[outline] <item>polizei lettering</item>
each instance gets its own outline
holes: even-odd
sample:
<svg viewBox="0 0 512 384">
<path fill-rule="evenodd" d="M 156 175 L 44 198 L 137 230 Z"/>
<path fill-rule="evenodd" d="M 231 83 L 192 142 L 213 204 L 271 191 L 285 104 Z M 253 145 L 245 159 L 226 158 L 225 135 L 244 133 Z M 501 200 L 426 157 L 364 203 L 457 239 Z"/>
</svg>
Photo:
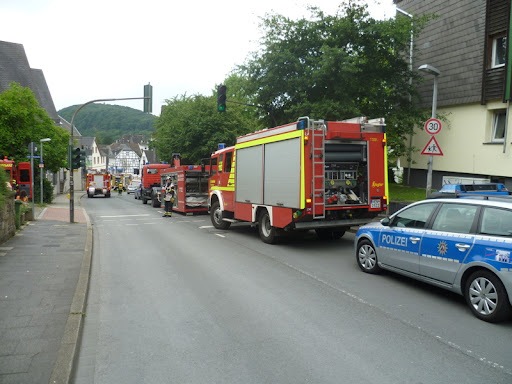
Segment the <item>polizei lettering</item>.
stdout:
<svg viewBox="0 0 512 384">
<path fill-rule="evenodd" d="M 407 247 L 407 237 L 390 235 L 386 234 L 383 234 L 381 240 L 383 244 L 393 245 L 403 247 Z"/>
</svg>

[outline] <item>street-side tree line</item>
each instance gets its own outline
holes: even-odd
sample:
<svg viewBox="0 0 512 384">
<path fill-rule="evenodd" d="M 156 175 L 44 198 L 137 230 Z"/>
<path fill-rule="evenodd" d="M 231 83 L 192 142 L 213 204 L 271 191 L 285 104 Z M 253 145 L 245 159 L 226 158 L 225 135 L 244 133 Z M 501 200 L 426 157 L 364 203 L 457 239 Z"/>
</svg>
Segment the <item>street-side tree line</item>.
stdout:
<svg viewBox="0 0 512 384">
<path fill-rule="evenodd" d="M 406 137 L 427 117 L 426 112 L 419 109 L 417 95 L 414 85 L 418 75 L 408 67 L 411 29 L 416 36 L 427 21 L 428 17 L 412 20 L 403 16 L 387 20 L 375 20 L 370 16 L 366 5 L 352 0 L 341 3 L 335 15 L 328 15 L 315 7 L 309 8 L 310 17 L 294 20 L 278 14 L 267 14 L 261 21 L 262 36 L 258 50 L 250 54 L 244 63 L 238 65 L 222 83 L 227 86 L 227 112 L 219 113 L 216 108 L 216 89 L 208 96 L 184 96 L 168 99 L 156 124 L 154 144 L 161 159 L 170 160 L 172 153 L 178 152 L 188 161 L 196 163 L 216 149 L 218 143 L 234 144 L 235 136 L 266 127 L 271 127 L 295 121 L 299 116 L 308 116 L 315 119 L 340 120 L 361 116 L 386 118 L 388 144 L 392 157 L 397 158 L 408 153 Z"/>
<path fill-rule="evenodd" d="M 340 3 L 337 14 L 329 15 L 314 7 L 309 9 L 309 17 L 294 20 L 278 14 L 268 14 L 260 20 L 262 36 L 257 50 L 249 54 L 245 62 L 235 67 L 227 77 L 218 84 L 213 84 L 210 95 L 185 95 L 170 97 L 156 120 L 152 144 L 161 160 L 170 162 L 174 153 L 180 153 L 184 164 L 196 164 L 211 154 L 219 143 L 233 145 L 237 136 L 257 130 L 295 121 L 299 116 L 308 116 L 314 119 L 341 120 L 358 116 L 386 118 L 389 148 L 395 158 L 408 153 L 406 137 L 428 117 L 428 111 L 419 110 L 415 86 L 417 74 L 409 69 L 409 49 L 411 30 L 417 36 L 429 17 L 410 19 L 402 16 L 387 20 L 376 20 L 370 17 L 366 6 L 355 0 Z M 27 160 L 28 144 L 47 137 L 51 138 L 51 145 L 45 145 L 45 168 L 54 172 L 67 165 L 69 132 L 55 125 L 29 89 L 14 83 L 0 95 L 0 154 L 18 161 Z M 221 83 L 227 86 L 227 112 L 218 112 L 216 106 L 216 88 Z"/>
</svg>

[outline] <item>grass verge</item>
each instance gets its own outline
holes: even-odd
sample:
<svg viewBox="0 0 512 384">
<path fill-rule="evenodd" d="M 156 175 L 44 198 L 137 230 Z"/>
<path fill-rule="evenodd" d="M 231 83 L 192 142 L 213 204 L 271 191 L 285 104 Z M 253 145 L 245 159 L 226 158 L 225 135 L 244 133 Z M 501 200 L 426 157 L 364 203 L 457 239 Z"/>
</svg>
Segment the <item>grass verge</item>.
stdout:
<svg viewBox="0 0 512 384">
<path fill-rule="evenodd" d="M 422 200 L 426 198 L 426 190 L 423 188 L 417 188 L 403 185 L 394 183 L 389 183 L 389 201 L 398 202 L 412 202 Z"/>
</svg>

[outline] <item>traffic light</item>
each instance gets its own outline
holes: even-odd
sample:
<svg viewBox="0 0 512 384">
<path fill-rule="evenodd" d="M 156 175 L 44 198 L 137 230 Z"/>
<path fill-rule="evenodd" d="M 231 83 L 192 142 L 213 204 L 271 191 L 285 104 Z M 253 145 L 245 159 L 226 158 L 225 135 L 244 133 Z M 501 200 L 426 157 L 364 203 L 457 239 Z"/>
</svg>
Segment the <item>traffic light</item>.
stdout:
<svg viewBox="0 0 512 384">
<path fill-rule="evenodd" d="M 144 85 L 144 91 L 143 108 L 143 112 L 148 113 L 152 113 L 152 87 L 149 83 L 146 85 Z"/>
<path fill-rule="evenodd" d="M 79 169 L 81 166 L 81 149 L 77 147 L 78 148 L 73 149 L 71 156 L 72 158 L 72 169 Z"/>
<path fill-rule="evenodd" d="M 80 167 L 85 168 L 86 166 L 86 155 L 85 150 L 81 150 L 80 153 Z"/>
<path fill-rule="evenodd" d="M 218 112 L 225 112 L 226 110 L 226 93 L 227 87 L 224 85 L 219 85 L 217 91 L 217 108 Z"/>
</svg>

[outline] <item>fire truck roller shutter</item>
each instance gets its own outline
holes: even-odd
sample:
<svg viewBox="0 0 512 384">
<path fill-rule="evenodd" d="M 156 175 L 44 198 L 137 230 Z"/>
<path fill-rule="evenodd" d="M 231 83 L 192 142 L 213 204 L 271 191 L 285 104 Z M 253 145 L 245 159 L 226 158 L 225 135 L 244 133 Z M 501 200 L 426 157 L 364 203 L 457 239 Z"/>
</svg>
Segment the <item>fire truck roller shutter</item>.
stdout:
<svg viewBox="0 0 512 384">
<path fill-rule="evenodd" d="M 364 150 L 365 146 L 356 144 L 325 144 L 325 161 L 328 162 L 351 161 L 365 161 Z"/>
</svg>

